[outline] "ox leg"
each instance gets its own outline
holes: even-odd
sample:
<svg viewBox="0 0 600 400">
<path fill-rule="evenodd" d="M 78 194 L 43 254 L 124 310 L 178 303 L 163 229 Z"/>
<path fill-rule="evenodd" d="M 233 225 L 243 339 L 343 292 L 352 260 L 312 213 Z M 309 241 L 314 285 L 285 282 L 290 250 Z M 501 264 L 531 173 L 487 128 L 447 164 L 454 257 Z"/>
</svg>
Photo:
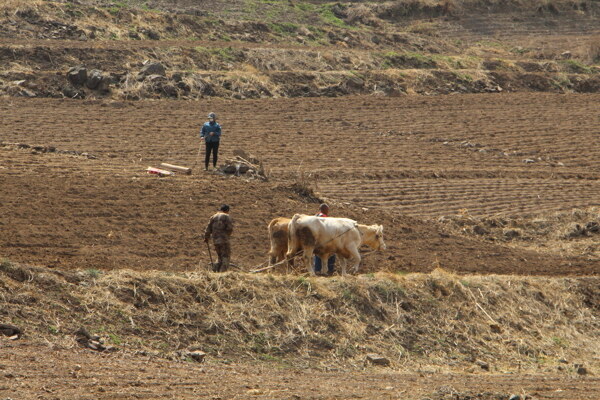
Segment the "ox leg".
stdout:
<svg viewBox="0 0 600 400">
<path fill-rule="evenodd" d="M 316 275 L 313 260 L 314 252 L 314 248 L 305 248 L 304 251 L 304 259 L 305 265 L 308 270 L 308 271 L 311 276 L 315 276 Z"/>
<path fill-rule="evenodd" d="M 353 272 L 355 275 L 358 271 L 361 260 L 360 254 L 357 247 L 351 250 L 351 255 L 348 260 L 351 260 L 353 264 Z"/>
<path fill-rule="evenodd" d="M 346 274 L 346 269 L 348 261 L 348 258 L 338 257 L 339 263 L 340 266 L 341 264 L 341 272 L 342 276 L 345 276 Z"/>
<path fill-rule="evenodd" d="M 288 259 L 286 260 L 286 250 L 282 251 L 280 257 L 280 261 L 285 261 L 283 260 L 287 261 L 285 263 L 286 273 L 290 273 L 290 272 L 294 265 L 294 258 Z"/>
<path fill-rule="evenodd" d="M 285 255 L 284 258 L 286 261 L 286 263 L 289 267 L 289 265 L 293 265 L 293 260 L 295 256 L 295 252 L 289 249 Z"/>
</svg>

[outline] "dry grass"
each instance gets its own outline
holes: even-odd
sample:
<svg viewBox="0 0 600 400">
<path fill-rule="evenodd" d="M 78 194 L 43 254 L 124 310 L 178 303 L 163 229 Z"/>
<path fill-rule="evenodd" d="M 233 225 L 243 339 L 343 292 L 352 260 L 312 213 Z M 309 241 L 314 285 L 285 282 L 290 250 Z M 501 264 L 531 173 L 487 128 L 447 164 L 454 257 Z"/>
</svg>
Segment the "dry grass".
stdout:
<svg viewBox="0 0 600 400">
<path fill-rule="evenodd" d="M 465 214 L 457 216 L 445 216 L 438 220 L 457 233 L 486 238 L 494 238 L 495 240 L 507 242 L 512 246 L 548 253 L 552 253 L 567 256 L 585 256 L 591 259 L 600 259 L 600 246 L 597 241 L 600 236 L 600 210 L 595 208 L 575 209 L 568 211 L 534 214 L 517 217 L 502 216 L 478 218 Z"/>
<path fill-rule="evenodd" d="M 0 311 L 1 319 L 26 328 L 27 340 L 38 338 L 75 346 L 72 333 L 81 326 L 106 337 L 108 342 L 125 350 L 146 350 L 167 356 L 177 350 L 198 346 L 212 357 L 277 361 L 302 365 L 321 360 L 360 368 L 366 354 L 373 352 L 385 355 L 397 369 L 429 368 L 459 370 L 472 367 L 475 360 L 480 359 L 491 363 L 493 371 L 555 369 L 559 358 L 586 364 L 592 370 L 599 368 L 600 342 L 599 305 L 594 297 L 598 278 L 562 279 L 486 276 L 456 276 L 439 269 L 430 275 L 416 274 L 405 276 L 383 273 L 341 278 L 306 278 L 301 276 L 249 275 L 241 273 L 218 274 L 206 272 L 175 274 L 160 272 L 100 271 L 65 272 L 21 266 L 5 262 L 0 265 L 0 298 L 5 306 Z"/>
<path fill-rule="evenodd" d="M 31 10 L 36 11 L 45 3 L 43 0 L 3 0 L 0 4 L 0 12 L 4 11 L 5 12 L 20 12 L 27 11 Z"/>
<path fill-rule="evenodd" d="M 587 55 L 588 61 L 591 64 L 599 64 L 600 62 L 600 35 L 593 40 L 590 43 Z"/>
</svg>

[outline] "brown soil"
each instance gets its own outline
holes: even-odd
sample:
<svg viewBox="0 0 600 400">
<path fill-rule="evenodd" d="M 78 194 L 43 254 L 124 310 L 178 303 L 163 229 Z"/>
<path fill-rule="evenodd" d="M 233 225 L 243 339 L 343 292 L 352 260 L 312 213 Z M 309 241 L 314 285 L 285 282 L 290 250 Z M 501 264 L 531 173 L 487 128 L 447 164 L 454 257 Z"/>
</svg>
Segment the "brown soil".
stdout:
<svg viewBox="0 0 600 400">
<path fill-rule="evenodd" d="M 593 400 L 600 396 L 600 379 L 593 377 L 575 378 L 566 376 L 505 374 L 501 375 L 390 372 L 371 367 L 361 371 L 328 371 L 323 367 L 311 370 L 290 368 L 276 369 L 263 364 L 232 364 L 214 363 L 199 365 L 187 362 L 177 362 L 132 355 L 99 355 L 90 351 L 53 347 L 43 344 L 34 345 L 0 342 L 3 346 L 3 358 L 0 371 L 3 377 L 0 387 L 0 396 L 11 397 L 18 393 L 20 399 L 71 399 L 92 397 L 96 399 L 158 399 L 175 397 L 181 399 L 228 399 L 233 398 L 278 399 L 424 399 L 441 400 L 450 398 L 457 399 L 506 400 L 512 394 L 530 394 L 534 399 Z M 50 365 L 52 372 L 47 372 Z"/>
<path fill-rule="evenodd" d="M 475 214 L 503 213 L 517 215 L 533 206 L 540 210 L 562 210 L 593 205 L 598 186 L 594 169 L 597 148 L 590 145 L 597 121 L 586 117 L 593 114 L 595 96 L 557 96 L 505 95 L 409 99 L 352 98 L 343 100 L 228 102 L 216 101 L 200 104 L 173 102 L 113 103 L 46 100 L 12 100 L 1 107 L 4 118 L 1 134 L 6 142 L 24 142 L 89 153 L 98 159 L 20 149 L 11 144 L 2 148 L 2 197 L 3 226 L 0 243 L 4 255 L 11 259 L 67 268 L 191 270 L 208 258 L 199 239 L 205 222 L 221 202 L 231 203 L 237 227 L 234 251 L 236 263 L 245 269 L 265 262 L 268 249 L 266 225 L 273 217 L 315 212 L 315 205 L 289 188 L 295 180 L 314 187 L 334 203 L 333 214 L 384 225 L 388 252 L 366 256 L 364 270 L 429 271 L 437 266 L 462 273 L 598 274 L 597 261 L 518 250 L 476 239 L 444 234 L 443 228 L 407 217 L 406 212 L 421 217 L 453 214 L 464 208 Z M 144 174 L 145 167 L 165 162 L 187 165 L 195 164 L 197 126 L 207 110 L 218 110 L 226 133 L 222 157 L 226 157 L 239 146 L 263 159 L 272 176 L 270 182 L 249 181 L 206 174 L 160 179 Z M 478 144 L 476 149 L 498 148 L 484 153 L 461 145 L 465 140 Z M 522 159 L 539 155 L 542 161 L 526 165 Z M 541 153 L 535 140 L 546 142 Z M 559 131 L 570 131 L 567 142 Z M 556 167 L 552 162 L 564 160 L 564 166 Z M 332 145 L 322 144 L 324 133 Z M 521 110 L 528 104 L 526 117 Z"/>
</svg>

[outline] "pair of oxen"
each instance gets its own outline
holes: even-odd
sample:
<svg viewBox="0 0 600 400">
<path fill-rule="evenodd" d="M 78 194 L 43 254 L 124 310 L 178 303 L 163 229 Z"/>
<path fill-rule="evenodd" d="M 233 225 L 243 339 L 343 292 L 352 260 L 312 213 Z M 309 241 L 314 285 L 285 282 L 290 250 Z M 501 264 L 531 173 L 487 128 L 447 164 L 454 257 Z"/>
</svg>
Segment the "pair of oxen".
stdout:
<svg viewBox="0 0 600 400">
<path fill-rule="evenodd" d="M 363 244 L 368 246 L 374 250 L 385 250 L 386 246 L 383 239 L 383 225 L 362 225 L 353 220 L 344 218 L 321 217 L 297 214 L 292 219 L 281 217 L 273 219 L 268 226 L 271 248 L 269 252 L 269 264 L 272 265 L 286 261 L 292 265 L 294 256 L 302 254 L 305 265 L 311 275 L 316 275 L 313 263 L 313 255 L 320 257 L 323 265 L 327 265 L 327 261 L 331 255 L 336 254 L 342 267 L 342 274 L 345 275 L 347 264 L 351 266 L 353 273 L 358 273 L 361 257 L 359 250 Z"/>
</svg>

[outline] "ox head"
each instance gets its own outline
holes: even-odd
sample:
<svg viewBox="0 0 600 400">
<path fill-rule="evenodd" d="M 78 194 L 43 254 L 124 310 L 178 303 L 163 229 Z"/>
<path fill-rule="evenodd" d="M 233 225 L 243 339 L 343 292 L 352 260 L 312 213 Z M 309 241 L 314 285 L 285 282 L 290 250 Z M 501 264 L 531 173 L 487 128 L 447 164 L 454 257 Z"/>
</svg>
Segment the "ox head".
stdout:
<svg viewBox="0 0 600 400">
<path fill-rule="evenodd" d="M 383 237 L 383 225 L 376 225 L 364 226 L 358 225 L 362 235 L 362 242 L 370 247 L 375 250 L 385 250 L 386 246 Z"/>
</svg>

